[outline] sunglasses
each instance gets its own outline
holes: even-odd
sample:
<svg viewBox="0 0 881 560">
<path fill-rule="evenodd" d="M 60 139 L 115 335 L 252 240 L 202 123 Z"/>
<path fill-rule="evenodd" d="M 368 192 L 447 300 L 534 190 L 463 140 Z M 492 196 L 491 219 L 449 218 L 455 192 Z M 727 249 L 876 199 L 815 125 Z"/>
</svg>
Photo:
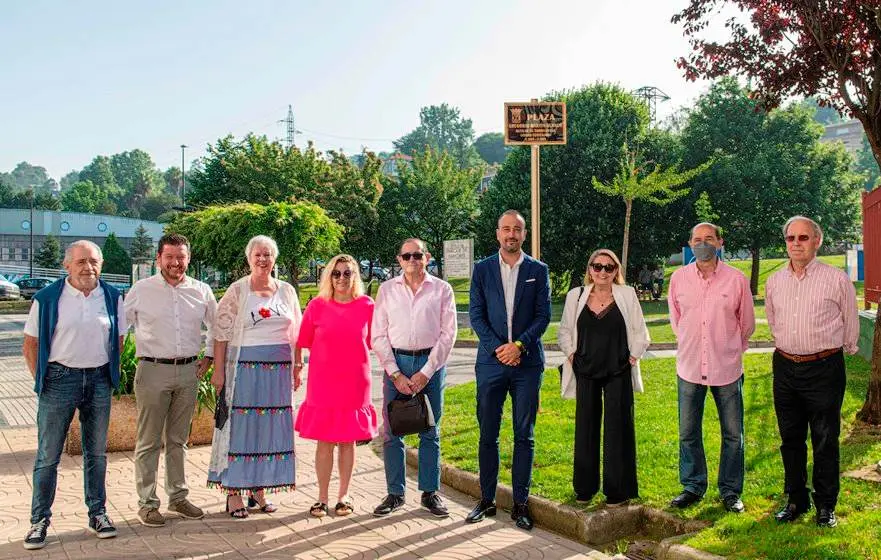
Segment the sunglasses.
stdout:
<svg viewBox="0 0 881 560">
<path fill-rule="evenodd" d="M 617 268 L 617 264 L 605 264 L 593 263 L 589 266 L 596 272 L 599 272 L 603 270 L 608 273 L 614 272 Z"/>
<path fill-rule="evenodd" d="M 412 258 L 416 260 L 422 260 L 424 256 L 424 252 L 414 252 L 410 253 L 402 253 L 399 255 L 404 261 L 408 261 Z"/>
<path fill-rule="evenodd" d="M 342 277 L 348 278 L 347 279 L 352 277 L 352 271 L 348 269 L 344 271 L 334 270 L 330 273 L 333 279 L 338 279 Z"/>
<path fill-rule="evenodd" d="M 786 235 L 785 238 L 786 242 L 792 243 L 797 239 L 801 242 L 806 242 L 810 240 L 810 236 L 806 234 L 801 234 L 797 236 L 793 235 Z"/>
</svg>

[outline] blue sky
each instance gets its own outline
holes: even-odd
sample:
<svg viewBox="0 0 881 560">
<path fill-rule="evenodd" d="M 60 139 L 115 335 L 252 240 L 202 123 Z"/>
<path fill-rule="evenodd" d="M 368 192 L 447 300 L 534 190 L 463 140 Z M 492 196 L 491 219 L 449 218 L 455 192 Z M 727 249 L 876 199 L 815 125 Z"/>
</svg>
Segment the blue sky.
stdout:
<svg viewBox="0 0 881 560">
<path fill-rule="evenodd" d="M 459 1 L 223 1 L 31 1 L 0 3 L 0 171 L 10 171 L 19 160 L 46 167 L 55 179 L 88 163 L 94 156 L 138 148 L 146 150 L 161 168 L 180 164 L 180 144 L 188 144 L 187 163 L 205 153 L 205 146 L 228 133 L 240 136 L 250 131 L 282 139 L 288 103 L 293 106 L 300 145 L 310 138 L 320 149 L 339 148 L 353 154 L 365 146 L 377 151 L 391 149 L 391 141 L 416 127 L 420 107 L 445 102 L 460 108 L 464 116 L 473 119 L 476 133 L 501 130 L 503 102 L 522 100 L 600 80 L 617 83 L 629 89 L 645 85 L 658 86 L 673 98 L 661 107 L 662 115 L 691 102 L 707 85 L 685 82 L 673 61 L 688 50 L 688 45 L 670 18 L 687 0 Z"/>
</svg>

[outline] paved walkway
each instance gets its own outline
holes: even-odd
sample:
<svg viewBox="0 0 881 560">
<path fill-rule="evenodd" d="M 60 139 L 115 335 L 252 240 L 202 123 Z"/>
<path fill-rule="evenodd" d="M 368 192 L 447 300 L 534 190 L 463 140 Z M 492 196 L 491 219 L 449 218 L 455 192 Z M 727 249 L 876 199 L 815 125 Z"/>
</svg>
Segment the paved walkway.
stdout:
<svg viewBox="0 0 881 560">
<path fill-rule="evenodd" d="M 197 521 L 171 518 L 166 528 L 146 528 L 137 523 L 137 498 L 134 493 L 132 453 L 109 453 L 107 478 L 108 512 L 119 528 L 118 538 L 99 540 L 86 530 L 87 518 L 83 503 L 81 458 L 63 455 L 59 470 L 59 481 L 48 545 L 40 551 L 25 551 L 20 543 L 29 525 L 32 469 L 36 447 L 35 404 L 31 381 L 20 355 L 20 335 L 24 316 L 0 316 L 0 414 L 5 424 L 0 431 L 0 481 L 5 507 L 0 516 L 0 559 L 41 558 L 65 559 L 244 558 L 352 559 L 361 558 L 547 558 L 552 559 L 607 558 L 587 547 L 541 529 L 525 532 L 516 528 L 505 513 L 477 525 L 467 525 L 463 521 L 475 500 L 447 487 L 442 488 L 452 516 L 438 521 L 418 506 L 420 493 L 413 478 L 408 479 L 407 508 L 386 518 L 374 518 L 370 511 L 386 495 L 383 462 L 367 447 L 359 447 L 351 494 L 356 504 L 356 513 L 346 518 L 313 519 L 306 511 L 318 497 L 313 464 L 314 444 L 307 440 L 297 440 L 297 491 L 270 497 L 280 508 L 275 514 L 253 514 L 245 521 L 234 520 L 224 513 L 221 493 L 204 487 L 210 452 L 209 445 L 189 450 L 187 469 L 192 501 L 206 509 L 206 518 Z M 449 382 L 459 383 L 473 378 L 473 351 L 455 351 Z M 331 497 L 336 493 L 336 480 L 331 483 Z"/>
</svg>

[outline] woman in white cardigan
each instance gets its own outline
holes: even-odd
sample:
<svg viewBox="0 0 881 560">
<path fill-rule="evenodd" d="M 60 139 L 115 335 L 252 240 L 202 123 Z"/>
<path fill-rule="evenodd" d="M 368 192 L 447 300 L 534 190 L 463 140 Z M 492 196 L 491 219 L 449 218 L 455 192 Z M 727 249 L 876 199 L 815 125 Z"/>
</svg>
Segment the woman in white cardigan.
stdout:
<svg viewBox="0 0 881 560">
<path fill-rule="evenodd" d="M 583 287 L 573 289 L 567 295 L 558 335 L 560 348 L 567 357 L 563 365 L 561 387 L 563 398 L 576 398 L 576 405 L 573 484 L 577 502 L 588 503 L 600 489 L 600 438 L 601 420 L 603 429 L 603 492 L 609 505 L 622 504 L 638 496 L 633 393 L 643 391 L 638 361 L 649 346 L 649 337 L 641 307 L 634 289 L 625 284 L 621 263 L 613 251 L 600 248 L 589 257 Z"/>
</svg>

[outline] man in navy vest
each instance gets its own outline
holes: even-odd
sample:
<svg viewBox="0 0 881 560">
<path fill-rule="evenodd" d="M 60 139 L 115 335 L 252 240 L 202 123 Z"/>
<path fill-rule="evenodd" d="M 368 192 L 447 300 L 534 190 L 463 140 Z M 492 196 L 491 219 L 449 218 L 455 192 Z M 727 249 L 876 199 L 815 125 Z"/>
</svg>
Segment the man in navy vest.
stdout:
<svg viewBox="0 0 881 560">
<path fill-rule="evenodd" d="M 107 435 L 113 389 L 119 383 L 119 357 L 126 326 L 120 292 L 99 278 L 103 260 L 101 249 L 91 241 L 81 240 L 71 244 L 65 252 L 64 265 L 68 275 L 36 293 L 24 330 L 24 358 L 34 379 L 38 402 L 37 413 L 38 447 L 33 474 L 33 493 L 31 511 L 31 527 L 24 540 L 25 549 L 39 549 L 45 545 L 57 483 L 57 468 L 65 439 L 75 410 L 79 410 L 83 451 L 85 501 L 88 508 L 89 528 L 99 538 L 116 537 L 116 530 L 105 509 L 106 496 L 105 485 Z"/>
<path fill-rule="evenodd" d="M 497 235 L 501 251 L 475 264 L 470 290 L 470 322 L 479 339 L 476 367 L 478 423 L 480 427 L 479 468 L 482 499 L 466 518 L 466 522 L 475 523 L 496 514 L 495 498 L 499 465 L 498 438 L 503 408 L 507 395 L 511 394 L 514 432 L 512 479 L 514 505 L 511 516 L 518 527 L 531 531 L 533 523 L 527 504 L 530 486 L 534 453 L 534 431 L 544 367 L 544 355 L 541 338 L 549 324 L 551 311 L 548 265 L 522 253 L 521 247 L 526 235 L 525 219 L 518 211 L 508 209 L 498 220 Z"/>
</svg>

